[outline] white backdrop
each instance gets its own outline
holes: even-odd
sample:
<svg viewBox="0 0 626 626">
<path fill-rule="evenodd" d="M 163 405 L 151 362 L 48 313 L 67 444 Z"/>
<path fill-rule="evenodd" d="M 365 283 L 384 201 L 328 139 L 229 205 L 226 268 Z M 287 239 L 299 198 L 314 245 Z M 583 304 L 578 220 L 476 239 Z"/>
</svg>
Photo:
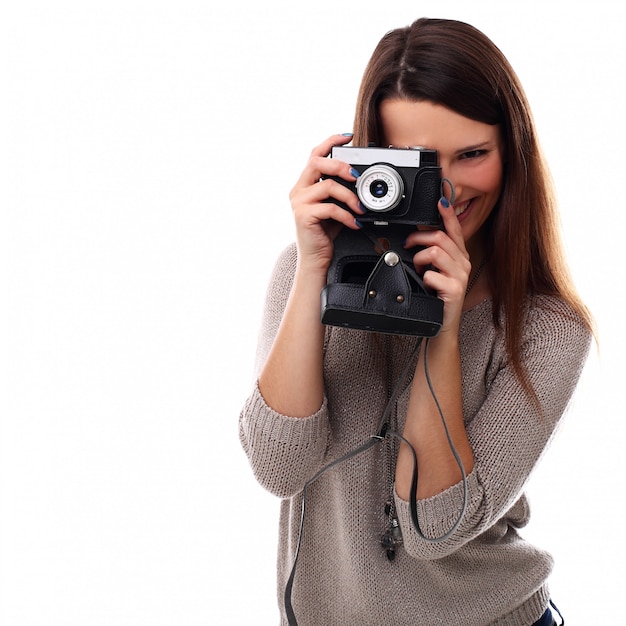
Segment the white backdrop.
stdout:
<svg viewBox="0 0 626 626">
<path fill-rule="evenodd" d="M 24 0 L 0 12 L 5 55 L 2 210 L 4 288 L 2 356 L 6 359 L 0 420 L 0 624 L 7 625 L 276 624 L 274 577 L 277 501 L 255 483 L 237 439 L 237 415 L 252 383 L 252 364 L 264 290 L 274 258 L 293 235 L 287 195 L 313 146 L 332 133 L 350 131 L 357 87 L 367 59 L 383 32 L 424 15 L 468 20 L 491 37 L 511 60 L 526 88 L 559 191 L 565 239 L 577 285 L 599 321 L 601 346 L 592 356 L 562 431 L 530 484 L 535 514 L 526 534 L 552 551 L 557 560 L 551 590 L 571 626 L 601 623 L 621 606 L 624 547 L 618 508 L 624 492 L 621 460 L 625 430 L 621 393 L 624 348 L 623 199 L 625 129 L 623 107 L 626 6 L 621 0 L 572 3 L 479 1 L 399 2 L 229 2 L 112 0 L 108 3 Z"/>
</svg>

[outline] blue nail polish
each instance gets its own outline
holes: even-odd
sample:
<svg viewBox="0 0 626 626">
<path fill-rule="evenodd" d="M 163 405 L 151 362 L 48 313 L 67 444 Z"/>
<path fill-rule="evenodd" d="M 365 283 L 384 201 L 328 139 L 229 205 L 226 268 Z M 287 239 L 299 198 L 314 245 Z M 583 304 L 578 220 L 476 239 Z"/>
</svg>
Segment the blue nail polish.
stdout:
<svg viewBox="0 0 626 626">
<path fill-rule="evenodd" d="M 363 224 L 357 219 L 354 219 L 355 223 L 358 227 L 359 228 L 363 228 Z"/>
<path fill-rule="evenodd" d="M 449 202 L 445 196 L 443 196 L 440 200 L 441 205 L 445 208 L 449 208 L 450 207 L 450 203 Z"/>
<path fill-rule="evenodd" d="M 357 178 L 361 175 L 359 171 L 354 168 L 350 168 L 350 173 L 353 177 Z"/>
<path fill-rule="evenodd" d="M 354 136 L 353 133 L 349 132 L 347 133 L 342 133 L 342 136 L 347 137 L 352 137 Z"/>
</svg>

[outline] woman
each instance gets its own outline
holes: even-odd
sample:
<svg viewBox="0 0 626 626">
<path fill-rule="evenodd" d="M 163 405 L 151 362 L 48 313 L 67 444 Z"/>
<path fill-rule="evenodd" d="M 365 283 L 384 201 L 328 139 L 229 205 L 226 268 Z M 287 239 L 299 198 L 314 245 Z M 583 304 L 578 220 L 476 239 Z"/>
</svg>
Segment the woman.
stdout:
<svg viewBox="0 0 626 626">
<path fill-rule="evenodd" d="M 550 440 L 574 390 L 589 349 L 593 321 L 572 286 L 560 247 L 553 195 L 525 95 L 509 63 L 489 39 L 469 25 L 455 21 L 423 19 L 383 36 L 364 73 L 356 109 L 354 136 L 334 135 L 316 148 L 291 194 L 298 241 L 279 258 L 269 289 L 258 350 L 258 380 L 240 416 L 240 438 L 259 483 L 282 499 L 277 583 L 283 623 L 360 625 L 553 625 L 547 581 L 553 564 L 550 555 L 526 542 L 518 532 L 530 520 L 524 485 Z M 326 283 L 335 238 L 340 228 L 359 231 L 364 210 L 353 190 L 337 181 L 355 182 L 359 173 L 348 163 L 328 157 L 331 147 L 352 141 L 355 146 L 421 146 L 437 150 L 442 175 L 453 183 L 457 197 L 452 204 L 443 196 L 438 207 L 444 228 L 411 231 L 404 243 L 425 286 L 443 300 L 442 330 L 426 343 L 419 338 L 325 326 L 320 323 L 320 293 Z M 416 493 L 410 490 L 417 475 Z"/>
</svg>

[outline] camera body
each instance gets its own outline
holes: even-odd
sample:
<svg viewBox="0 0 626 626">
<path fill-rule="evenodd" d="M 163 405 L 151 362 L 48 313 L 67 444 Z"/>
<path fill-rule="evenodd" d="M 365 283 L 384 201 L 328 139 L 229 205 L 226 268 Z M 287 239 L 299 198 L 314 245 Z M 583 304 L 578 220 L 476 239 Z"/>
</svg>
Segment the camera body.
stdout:
<svg viewBox="0 0 626 626">
<path fill-rule="evenodd" d="M 355 215 L 363 227 L 356 231 L 343 227 L 334 241 L 334 251 L 325 286 L 321 295 L 321 321 L 328 325 L 384 333 L 430 337 L 439 333 L 443 318 L 443 301 L 425 288 L 413 265 L 414 250 L 405 250 L 404 243 L 408 234 L 420 225 L 441 228 L 442 224 L 437 204 L 443 194 L 441 174 L 436 151 L 419 148 L 398 149 L 369 147 L 365 148 L 339 146 L 332 149 L 330 156 L 349 163 L 360 175 L 354 184 L 339 178 L 333 179 L 349 188 L 358 196 L 365 213 Z M 330 199 L 349 211 L 347 205 Z"/>
<path fill-rule="evenodd" d="M 366 213 L 358 216 L 359 222 L 380 225 L 394 224 L 415 226 L 422 225 L 441 227 L 441 220 L 437 206 L 442 193 L 440 172 L 437 151 L 418 147 L 405 149 L 391 148 L 334 146 L 331 151 L 331 157 L 347 162 L 361 174 L 354 184 L 337 177 L 333 179 L 350 189 L 357 195 Z"/>
</svg>

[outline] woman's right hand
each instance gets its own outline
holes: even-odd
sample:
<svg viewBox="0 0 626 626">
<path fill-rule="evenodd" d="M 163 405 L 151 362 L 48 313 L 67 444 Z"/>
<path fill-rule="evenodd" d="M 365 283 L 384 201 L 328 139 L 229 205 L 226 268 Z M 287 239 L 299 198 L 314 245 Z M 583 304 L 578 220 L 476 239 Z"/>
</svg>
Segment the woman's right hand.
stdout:
<svg viewBox="0 0 626 626">
<path fill-rule="evenodd" d="M 333 135 L 313 150 L 305 168 L 289 195 L 294 215 L 300 268 L 305 268 L 325 273 L 332 259 L 333 241 L 343 225 L 356 231 L 359 227 L 353 214 L 333 202 L 328 202 L 331 198 L 344 203 L 356 214 L 362 214 L 356 194 L 335 180 L 321 177 L 332 176 L 339 177 L 353 183 L 356 179 L 355 173 L 349 164 L 337 159 L 327 158 L 333 146 L 349 143 L 352 137 L 344 135 Z"/>
</svg>

